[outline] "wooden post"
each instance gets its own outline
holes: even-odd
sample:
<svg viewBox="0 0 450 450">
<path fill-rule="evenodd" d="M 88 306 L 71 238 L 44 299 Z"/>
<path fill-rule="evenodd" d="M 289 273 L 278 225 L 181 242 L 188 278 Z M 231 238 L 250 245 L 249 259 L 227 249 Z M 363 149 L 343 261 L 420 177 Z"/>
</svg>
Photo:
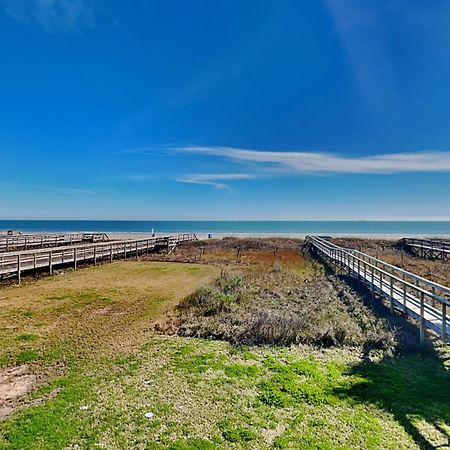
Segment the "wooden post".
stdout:
<svg viewBox="0 0 450 450">
<path fill-rule="evenodd" d="M 77 267 L 77 250 L 78 249 L 74 248 L 74 268 L 76 271 Z"/>
<path fill-rule="evenodd" d="M 26 235 L 25 240 L 25 250 L 29 249 L 28 248 L 28 238 Z"/>
<path fill-rule="evenodd" d="M 36 253 L 34 253 L 33 257 L 34 265 L 34 269 L 36 269 L 37 260 Z"/>
<path fill-rule="evenodd" d="M 53 272 L 53 271 L 52 262 L 53 264 L 52 258 L 53 260 L 52 256 L 52 252 L 50 249 L 49 254 L 49 272 L 51 276 Z"/>
<path fill-rule="evenodd" d="M 97 248 L 98 247 L 94 246 L 94 265 L 97 265 Z"/>
<path fill-rule="evenodd" d="M 425 332 L 425 328 L 424 309 L 424 294 L 422 291 L 420 294 L 420 343 L 422 343 L 424 342 Z"/>
<path fill-rule="evenodd" d="M 447 329 L 447 306 L 444 302 L 442 305 L 442 323 L 441 336 L 444 341 L 446 340 L 447 334 L 446 327 Z"/>
<path fill-rule="evenodd" d="M 138 260 L 138 243 L 136 240 L 135 248 L 136 256 L 136 260 Z"/>
<path fill-rule="evenodd" d="M 113 246 L 111 243 L 110 248 L 110 261 L 112 264 L 113 260 Z"/>
<path fill-rule="evenodd" d="M 374 269 L 372 265 L 371 267 L 371 295 L 374 300 Z"/>
<path fill-rule="evenodd" d="M 358 257 L 357 263 L 358 277 L 358 281 L 362 280 L 361 279 L 360 266 L 360 258 Z"/>
<path fill-rule="evenodd" d="M 127 256 L 126 242 L 125 244 L 124 242 L 124 260 L 126 260 Z"/>
<path fill-rule="evenodd" d="M 19 253 L 17 256 L 17 268 L 18 284 L 21 284 L 21 256 Z"/>
<path fill-rule="evenodd" d="M 389 295 L 390 305 L 390 312 L 393 313 L 394 311 L 394 303 L 393 282 L 393 277 L 390 277 L 390 291 Z"/>
<path fill-rule="evenodd" d="M 41 248 L 44 248 L 44 240 L 42 235 L 41 238 Z"/>
<path fill-rule="evenodd" d="M 379 275 L 380 281 L 380 294 L 383 298 L 383 274 L 380 269 Z"/>
<path fill-rule="evenodd" d="M 403 299 L 404 311 L 406 314 L 407 310 L 407 306 L 406 304 L 407 300 L 406 285 L 406 284 L 403 284 Z"/>
</svg>

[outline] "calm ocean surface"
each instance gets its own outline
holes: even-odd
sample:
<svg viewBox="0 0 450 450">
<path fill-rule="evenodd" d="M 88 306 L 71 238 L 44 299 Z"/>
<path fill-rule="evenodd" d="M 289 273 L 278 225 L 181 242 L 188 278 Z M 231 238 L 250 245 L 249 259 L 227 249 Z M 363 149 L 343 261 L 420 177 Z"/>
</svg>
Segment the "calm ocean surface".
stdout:
<svg viewBox="0 0 450 450">
<path fill-rule="evenodd" d="M 450 235 L 450 222 L 436 221 L 330 221 L 90 221 L 28 220 L 0 220 L 0 230 L 10 229 L 25 232 L 58 232 L 81 231 L 99 231 L 113 233 L 149 233 L 153 229 L 158 233 L 191 232 L 224 235 L 230 234 L 265 235 L 343 234 L 366 235 Z"/>
</svg>

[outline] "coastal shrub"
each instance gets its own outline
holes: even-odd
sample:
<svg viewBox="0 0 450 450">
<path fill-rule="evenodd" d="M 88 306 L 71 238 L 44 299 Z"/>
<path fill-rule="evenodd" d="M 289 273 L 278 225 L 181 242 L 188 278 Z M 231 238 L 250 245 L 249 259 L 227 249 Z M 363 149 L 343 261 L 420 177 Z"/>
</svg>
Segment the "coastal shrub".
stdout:
<svg viewBox="0 0 450 450">
<path fill-rule="evenodd" d="M 359 295 L 337 278 L 321 274 L 309 279 L 282 268 L 254 270 L 243 273 L 223 274 L 213 285 L 200 289 L 182 301 L 178 308 L 178 317 L 170 319 L 177 325 L 170 328 L 180 335 L 219 339 L 224 339 L 236 345 L 274 345 L 309 344 L 327 347 L 334 346 L 362 346 L 365 352 L 375 348 L 392 352 L 396 345 L 396 333 L 385 320 L 381 318 L 365 304 Z"/>
</svg>

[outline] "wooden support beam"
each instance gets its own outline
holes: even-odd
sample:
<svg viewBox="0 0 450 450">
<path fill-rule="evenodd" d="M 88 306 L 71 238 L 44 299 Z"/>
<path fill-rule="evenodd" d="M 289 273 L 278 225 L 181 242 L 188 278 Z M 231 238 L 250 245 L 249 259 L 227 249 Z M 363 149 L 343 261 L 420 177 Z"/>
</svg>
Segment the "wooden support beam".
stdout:
<svg viewBox="0 0 450 450">
<path fill-rule="evenodd" d="M 422 343 L 424 342 L 425 334 L 424 312 L 424 294 L 422 291 L 420 294 L 420 319 L 419 323 L 420 331 L 420 342 Z"/>
<path fill-rule="evenodd" d="M 18 284 L 21 284 L 21 256 L 19 253 L 17 256 L 17 272 Z"/>
</svg>

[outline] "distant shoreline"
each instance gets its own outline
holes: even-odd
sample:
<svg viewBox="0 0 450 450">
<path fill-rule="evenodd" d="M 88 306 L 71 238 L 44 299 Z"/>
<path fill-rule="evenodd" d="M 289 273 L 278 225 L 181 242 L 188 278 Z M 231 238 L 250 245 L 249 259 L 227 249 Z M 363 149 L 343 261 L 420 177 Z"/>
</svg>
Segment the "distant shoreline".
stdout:
<svg viewBox="0 0 450 450">
<path fill-rule="evenodd" d="M 335 238 L 340 238 L 374 239 L 397 240 L 405 237 L 422 238 L 450 238 L 450 234 L 431 235 L 425 234 L 377 234 L 331 233 L 211 233 L 211 237 L 214 239 L 220 239 L 229 237 L 240 238 L 280 238 L 303 239 L 309 235 L 326 235 Z M 127 232 L 110 232 L 112 233 L 107 233 L 110 239 L 145 239 L 153 236 L 151 233 Z M 203 240 L 208 239 L 208 233 L 200 232 L 194 232 L 199 240 Z M 173 233 L 155 233 L 156 236 L 161 236 L 173 234 L 178 234 L 175 232 Z"/>
<path fill-rule="evenodd" d="M 311 221 L 115 221 L 67 220 L 0 220 L 0 230 L 16 230 L 25 233 L 58 233 L 81 232 L 102 232 L 118 237 L 122 235 L 135 238 L 141 236 L 148 237 L 154 232 L 158 235 L 167 235 L 181 233 L 196 233 L 199 238 L 206 238 L 210 233 L 214 239 L 229 236 L 242 237 L 278 237 L 303 238 L 308 235 L 326 235 L 338 237 L 352 237 L 384 239 L 398 239 L 402 237 L 431 237 L 450 238 L 450 221 Z"/>
</svg>

